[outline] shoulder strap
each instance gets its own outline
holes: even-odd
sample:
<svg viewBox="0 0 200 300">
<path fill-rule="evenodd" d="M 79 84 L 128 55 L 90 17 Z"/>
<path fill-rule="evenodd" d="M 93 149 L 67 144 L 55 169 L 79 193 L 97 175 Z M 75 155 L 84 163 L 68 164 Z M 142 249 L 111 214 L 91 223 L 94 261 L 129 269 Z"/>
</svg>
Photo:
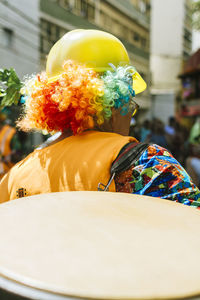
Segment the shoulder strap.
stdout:
<svg viewBox="0 0 200 300">
<path fill-rule="evenodd" d="M 126 170 L 132 166 L 135 162 L 148 147 L 151 144 L 147 143 L 129 143 L 122 148 L 119 154 L 113 163 L 111 167 L 111 174 L 116 173 L 114 174 L 118 174 Z"/>
<path fill-rule="evenodd" d="M 117 157 L 112 164 L 110 172 L 111 172 L 111 175 L 107 185 L 105 185 L 101 183 L 98 184 L 98 191 L 108 191 L 110 185 L 116 174 L 118 174 L 126 170 L 132 166 L 135 162 L 142 154 L 148 147 L 151 144 L 147 143 L 132 142 L 127 144 L 122 148 Z"/>
</svg>

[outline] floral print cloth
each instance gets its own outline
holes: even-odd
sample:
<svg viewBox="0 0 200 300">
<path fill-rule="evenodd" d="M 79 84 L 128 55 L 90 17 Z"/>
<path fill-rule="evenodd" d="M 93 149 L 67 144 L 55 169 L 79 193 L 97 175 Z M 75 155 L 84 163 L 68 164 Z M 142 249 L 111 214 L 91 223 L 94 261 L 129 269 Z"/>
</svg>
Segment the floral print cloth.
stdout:
<svg viewBox="0 0 200 300">
<path fill-rule="evenodd" d="M 124 171 L 115 177 L 116 191 L 151 196 L 171 200 L 199 208 L 200 210 L 200 191 L 192 182 L 191 178 L 175 158 L 165 149 L 157 145 L 154 144 L 149 146 L 142 154 L 140 157 L 128 170 Z"/>
</svg>

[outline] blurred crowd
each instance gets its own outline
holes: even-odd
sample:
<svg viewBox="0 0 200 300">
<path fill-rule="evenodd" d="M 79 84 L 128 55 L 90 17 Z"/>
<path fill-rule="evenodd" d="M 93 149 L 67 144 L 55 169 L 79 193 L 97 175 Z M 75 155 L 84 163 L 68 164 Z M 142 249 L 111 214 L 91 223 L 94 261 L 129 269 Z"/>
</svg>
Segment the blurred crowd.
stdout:
<svg viewBox="0 0 200 300">
<path fill-rule="evenodd" d="M 167 149 L 181 164 L 187 171 L 192 178 L 193 182 L 200 188 L 200 118 L 197 118 L 194 124 L 190 130 L 184 126 L 179 123 L 174 117 L 169 117 L 168 124 L 164 124 L 162 120 L 156 118 L 152 120 L 145 119 L 140 125 L 136 124 L 137 125 L 133 124 L 130 129 L 130 135 L 135 137 L 141 142 L 154 143 L 159 145 Z"/>
<path fill-rule="evenodd" d="M 32 151 L 34 150 L 33 145 L 31 145 L 31 141 L 30 137 L 27 133 L 17 130 L 15 124 L 15 110 L 6 110 L 0 113 L 0 180 L 9 170 L 13 165 L 28 155 Z"/>
</svg>

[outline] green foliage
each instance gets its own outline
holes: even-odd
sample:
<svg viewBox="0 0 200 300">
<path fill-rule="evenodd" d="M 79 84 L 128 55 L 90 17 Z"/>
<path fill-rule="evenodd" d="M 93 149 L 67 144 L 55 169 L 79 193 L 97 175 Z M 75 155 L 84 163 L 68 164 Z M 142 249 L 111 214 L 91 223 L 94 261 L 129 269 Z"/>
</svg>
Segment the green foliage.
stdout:
<svg viewBox="0 0 200 300">
<path fill-rule="evenodd" d="M 200 0 L 196 0 L 194 1 L 193 1 L 192 5 L 193 21 L 193 25 L 194 29 L 199 30 L 200 30 Z"/>
<path fill-rule="evenodd" d="M 21 96 L 20 91 L 22 84 L 16 73 L 14 69 L 10 68 L 12 69 L 0 69 L 0 108 L 2 108 L 6 106 L 17 105 L 19 101 Z"/>
</svg>

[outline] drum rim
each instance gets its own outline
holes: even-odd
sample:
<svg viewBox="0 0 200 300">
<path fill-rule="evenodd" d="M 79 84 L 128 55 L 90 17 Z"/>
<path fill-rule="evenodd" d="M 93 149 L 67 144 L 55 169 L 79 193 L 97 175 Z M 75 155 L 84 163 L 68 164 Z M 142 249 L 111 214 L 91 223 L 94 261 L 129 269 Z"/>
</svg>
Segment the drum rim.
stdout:
<svg viewBox="0 0 200 300">
<path fill-rule="evenodd" d="M 0 273 L 0 291 L 2 290 L 17 296 L 21 296 L 29 299 L 36 300 L 155 300 L 155 298 L 142 298 L 144 299 L 136 298 L 111 298 L 99 298 L 85 297 L 74 295 L 65 295 L 57 292 L 57 293 L 53 291 L 52 292 L 45 290 L 19 282 L 10 278 L 8 278 Z M 200 300 L 200 294 L 195 294 L 197 295 L 192 295 L 188 297 L 164 298 L 159 298 L 159 300 Z"/>
<path fill-rule="evenodd" d="M 61 294 L 40 289 L 30 285 L 19 282 L 10 278 L 8 278 L 0 273 L 0 290 L 3 290 L 10 293 L 18 296 L 27 297 L 28 299 L 32 299 L 37 300 L 35 299 L 42 300 L 73 300 L 77 299 L 80 300 L 87 299 L 85 298 L 76 296 L 66 295 Z"/>
</svg>

